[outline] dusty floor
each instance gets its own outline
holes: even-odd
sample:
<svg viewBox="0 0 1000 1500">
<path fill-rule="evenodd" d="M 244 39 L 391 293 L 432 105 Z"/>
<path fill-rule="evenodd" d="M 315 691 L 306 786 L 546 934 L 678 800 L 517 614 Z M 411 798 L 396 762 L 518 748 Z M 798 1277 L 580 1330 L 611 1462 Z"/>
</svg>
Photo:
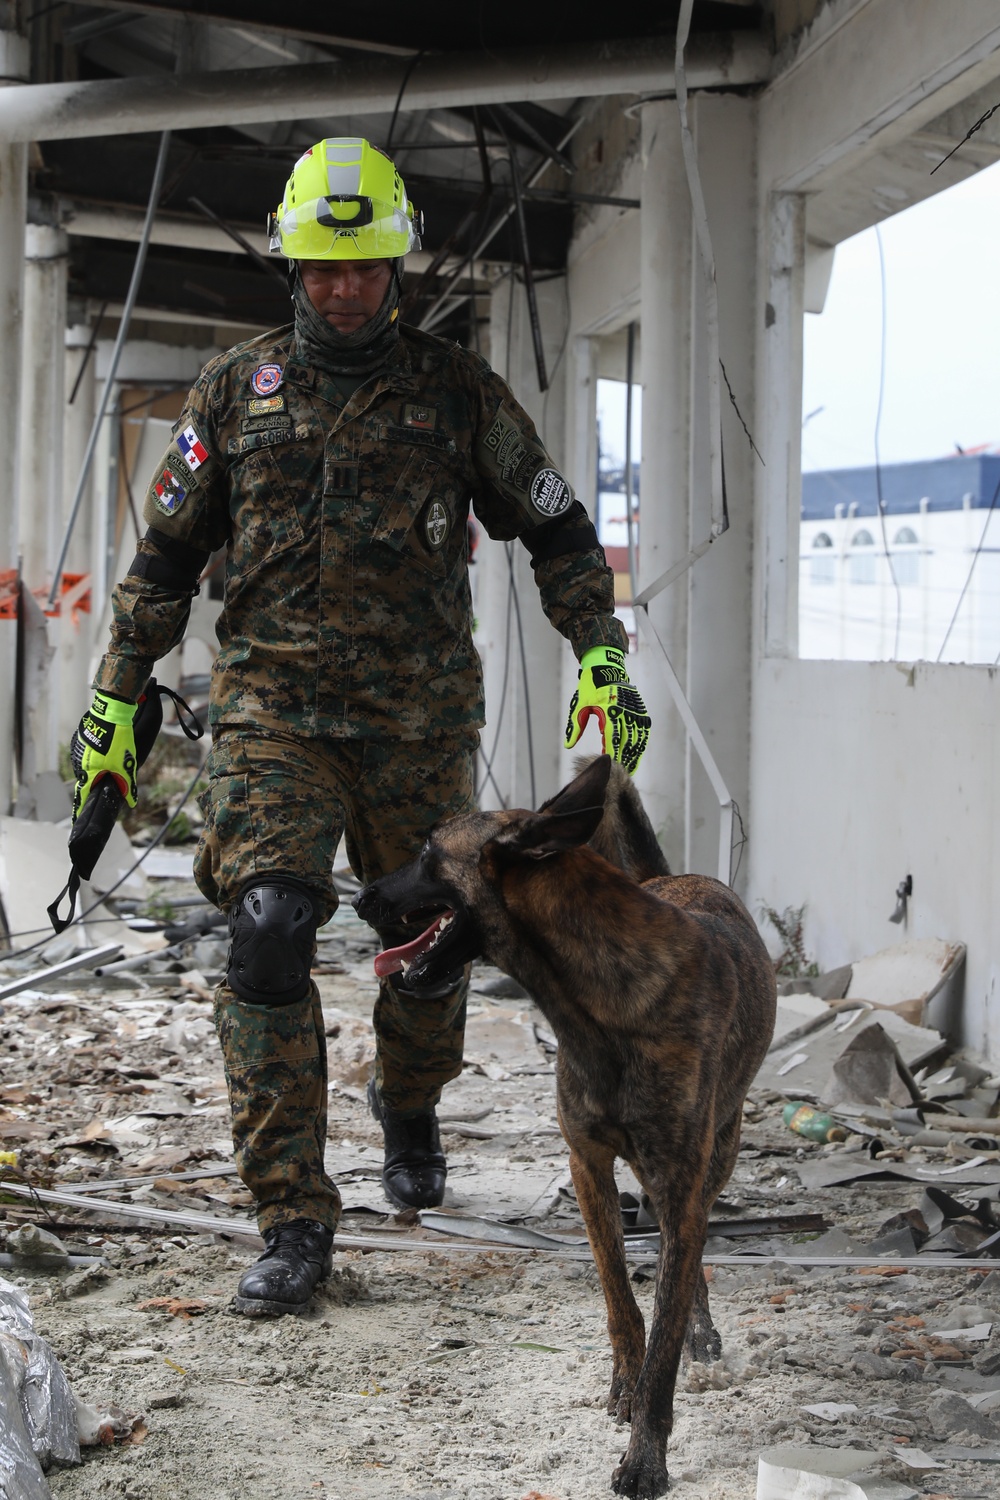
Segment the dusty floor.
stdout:
<svg viewBox="0 0 1000 1500">
<path fill-rule="evenodd" d="M 592 1500 L 604 1496 L 627 1437 L 603 1411 L 611 1366 L 600 1290 L 592 1266 L 534 1252 L 476 1251 L 339 1253 L 332 1277 L 306 1318 L 248 1322 L 226 1311 L 238 1274 L 256 1255 L 249 1242 L 123 1226 L 121 1220 L 53 1208 L 57 1231 L 73 1251 L 104 1254 L 111 1266 L 88 1279 L 2 1273 L 29 1289 L 38 1329 L 51 1341 L 82 1398 L 144 1414 L 139 1442 L 87 1452 L 82 1467 L 49 1475 L 59 1500 L 308 1500 L 314 1496 L 488 1500 Z M 692 1500 L 747 1500 L 755 1494 L 758 1452 L 780 1442 L 805 1442 L 873 1450 L 872 1471 L 900 1485 L 892 1494 L 1000 1497 L 1000 1464 L 975 1458 L 1000 1451 L 1000 1415 L 971 1412 L 966 1432 L 940 1393 L 1000 1389 L 1000 1274 L 961 1268 L 870 1275 L 865 1267 L 810 1270 L 773 1265 L 714 1268 L 711 1296 L 727 1367 L 683 1380 L 668 1461 L 675 1492 Z M 146 1176 L 130 1200 L 249 1218 L 249 1200 L 233 1177 L 208 1175 L 228 1160 L 228 1120 L 220 1061 L 205 996 L 220 959 L 218 938 L 207 937 L 194 954 L 198 972 L 126 975 L 104 984 L 86 976 L 2 1002 L 0 1038 L 7 1059 L 0 1085 L 0 1141 L 36 1183 L 65 1184 Z M 450 1164 L 448 1207 L 564 1231 L 580 1228 L 554 1115 L 554 1082 L 544 1023 L 527 1002 L 481 992 L 497 973 L 483 970 L 472 998 L 466 1071 L 447 1091 L 441 1109 Z M 396 1225 L 381 1195 L 379 1134 L 363 1103 L 370 1056 L 371 956 L 367 933 L 349 912 L 339 915 L 320 949 L 331 1055 L 330 1162 L 344 1193 L 348 1232 Z M 794 1167 L 830 1149 L 801 1142 L 781 1125 L 779 1104 L 765 1096 L 748 1113 L 742 1156 L 725 1201 L 727 1215 L 817 1212 L 863 1245 L 890 1216 L 916 1202 L 913 1183 L 887 1181 L 804 1192 Z M 952 1339 L 943 1361 L 927 1358 L 926 1333 L 994 1320 L 995 1332 L 974 1342 Z M 907 1447 L 943 1452 L 937 1439 L 966 1448 L 928 1471 L 902 1462 Z M 0 1208 L 0 1236 L 39 1213 L 10 1200 Z M 822 1401 L 856 1406 L 828 1421 L 801 1409 Z M 640 1265 L 635 1291 L 648 1317 L 653 1283 Z M 798 1254 L 810 1248 L 784 1235 L 777 1243 Z"/>
</svg>

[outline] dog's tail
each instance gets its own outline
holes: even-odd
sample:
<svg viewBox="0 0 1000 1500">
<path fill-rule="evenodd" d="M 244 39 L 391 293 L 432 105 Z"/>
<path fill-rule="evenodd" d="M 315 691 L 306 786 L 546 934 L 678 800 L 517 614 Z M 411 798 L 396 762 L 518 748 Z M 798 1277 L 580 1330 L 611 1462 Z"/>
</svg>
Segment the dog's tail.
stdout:
<svg viewBox="0 0 1000 1500">
<path fill-rule="evenodd" d="M 632 779 L 619 763 L 613 762 L 605 803 L 605 812 L 596 832 L 589 841 L 589 847 L 640 883 L 653 878 L 672 874 Z M 580 758 L 574 766 L 578 773 L 589 763 L 589 758 Z"/>
</svg>

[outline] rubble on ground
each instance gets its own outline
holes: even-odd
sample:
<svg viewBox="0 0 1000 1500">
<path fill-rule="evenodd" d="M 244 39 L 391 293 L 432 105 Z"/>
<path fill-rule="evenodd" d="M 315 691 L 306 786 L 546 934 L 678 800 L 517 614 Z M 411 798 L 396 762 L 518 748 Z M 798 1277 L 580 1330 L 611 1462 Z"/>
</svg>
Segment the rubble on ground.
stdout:
<svg viewBox="0 0 1000 1500">
<path fill-rule="evenodd" d="M 11 1187 L 61 1195 L 62 1204 L 0 1193 L 0 1273 L 30 1299 L 36 1331 L 49 1342 L 80 1400 L 105 1427 L 78 1467 L 49 1470 L 51 1495 L 81 1500 L 120 1494 L 138 1500 L 301 1500 L 308 1495 L 478 1500 L 534 1494 L 577 1500 L 603 1498 L 626 1438 L 603 1411 L 611 1366 L 601 1291 L 586 1246 L 554 1112 L 554 1042 L 541 1015 L 509 979 L 478 965 L 470 998 L 466 1065 L 439 1108 L 451 1172 L 442 1215 L 396 1215 L 380 1191 L 381 1136 L 364 1100 L 372 1061 L 373 937 L 345 904 L 320 936 L 317 970 L 330 1052 L 328 1163 L 345 1199 L 334 1273 L 305 1318 L 243 1321 L 227 1311 L 237 1277 L 257 1253 L 251 1201 L 232 1171 L 225 1085 L 209 1002 L 225 961 L 226 932 L 183 873 L 188 850 L 162 850 L 145 899 L 109 900 L 109 918 L 159 951 L 132 953 L 102 975 L 78 969 L 0 998 L 0 1169 Z M 1000 1080 L 968 1053 L 950 1049 L 924 998 L 904 1016 L 895 1000 L 849 993 L 857 967 L 783 999 L 775 1046 L 746 1105 L 740 1161 L 715 1214 L 705 1262 L 724 1358 L 682 1374 L 668 1465 L 680 1500 L 728 1500 L 755 1492 L 759 1456 L 773 1471 L 823 1472 L 817 1450 L 869 1500 L 896 1500 L 913 1493 L 992 1495 L 1000 1469 L 1000 1260 L 992 1240 L 1000 1229 Z M 657 1243 L 636 1181 L 624 1170 L 633 1286 L 649 1321 Z M 813 1142 L 787 1126 L 782 1111 L 797 1100 L 831 1114 L 845 1139 Z M 0 964 L 0 988 L 68 956 L 66 938 Z M 847 1092 L 836 1102 L 822 1095 L 848 1047 L 871 1027 L 879 1028 L 839 1071 Z M 905 1090 L 906 1099 L 850 1097 L 875 1076 Z M 809 1061 L 774 1076 L 797 1051 Z"/>
</svg>

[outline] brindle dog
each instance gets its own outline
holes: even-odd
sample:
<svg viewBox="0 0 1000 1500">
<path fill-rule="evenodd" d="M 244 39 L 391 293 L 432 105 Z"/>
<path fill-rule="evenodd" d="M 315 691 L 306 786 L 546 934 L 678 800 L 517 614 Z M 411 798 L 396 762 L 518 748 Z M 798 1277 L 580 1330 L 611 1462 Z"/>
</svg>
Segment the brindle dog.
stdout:
<svg viewBox="0 0 1000 1500">
<path fill-rule="evenodd" d="M 632 1426 L 628 1449 L 612 1478 L 615 1492 L 643 1500 L 663 1494 L 669 1485 L 665 1456 L 680 1356 L 705 1361 L 720 1357 L 722 1344 L 712 1323 L 701 1263 L 709 1211 L 736 1162 L 744 1097 L 771 1040 L 776 1000 L 773 968 L 753 921 L 733 891 L 708 876 L 671 876 L 630 778 L 606 756 L 597 758 L 539 811 L 471 812 L 439 826 L 415 861 L 359 892 L 353 903 L 364 920 L 381 925 L 407 920 L 424 929 L 409 945 L 379 954 L 375 969 L 384 975 L 405 967 L 410 982 L 429 983 L 481 955 L 519 981 L 537 1001 L 558 1040 L 557 1091 L 560 1126 L 569 1147 L 572 1177 L 606 1299 L 614 1365 L 608 1411 Z M 612 1170 L 617 1156 L 629 1163 L 647 1193 L 662 1230 L 650 1340 L 629 1283 L 619 1202 Z"/>
</svg>

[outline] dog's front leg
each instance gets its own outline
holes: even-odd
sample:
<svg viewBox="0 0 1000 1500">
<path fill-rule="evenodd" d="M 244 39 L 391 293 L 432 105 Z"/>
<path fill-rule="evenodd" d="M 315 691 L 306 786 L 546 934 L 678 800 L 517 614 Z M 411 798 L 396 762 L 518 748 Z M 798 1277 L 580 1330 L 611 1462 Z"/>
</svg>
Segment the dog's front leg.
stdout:
<svg viewBox="0 0 1000 1500">
<path fill-rule="evenodd" d="M 613 1372 L 607 1410 L 620 1421 L 628 1422 L 631 1417 L 633 1392 L 643 1364 L 645 1345 L 644 1323 L 628 1278 L 620 1205 L 613 1173 L 614 1153 L 585 1140 L 578 1145 L 570 1144 L 570 1168 L 577 1197 L 605 1296 L 608 1318 L 608 1330 L 613 1353 Z"/>
<path fill-rule="evenodd" d="M 642 1179 L 656 1205 L 661 1226 L 661 1244 L 650 1333 L 645 1359 L 635 1389 L 632 1407 L 632 1428 L 628 1450 L 613 1477 L 614 1492 L 639 1500 L 651 1500 L 667 1491 L 666 1445 L 672 1428 L 674 1390 L 689 1317 L 695 1299 L 698 1279 L 702 1277 L 702 1256 L 707 1230 L 707 1217 L 702 1194 L 705 1161 L 699 1171 L 683 1173 L 685 1180 L 659 1184 L 650 1178 Z M 689 1160 L 697 1155 L 697 1144 L 691 1141 Z"/>
</svg>

